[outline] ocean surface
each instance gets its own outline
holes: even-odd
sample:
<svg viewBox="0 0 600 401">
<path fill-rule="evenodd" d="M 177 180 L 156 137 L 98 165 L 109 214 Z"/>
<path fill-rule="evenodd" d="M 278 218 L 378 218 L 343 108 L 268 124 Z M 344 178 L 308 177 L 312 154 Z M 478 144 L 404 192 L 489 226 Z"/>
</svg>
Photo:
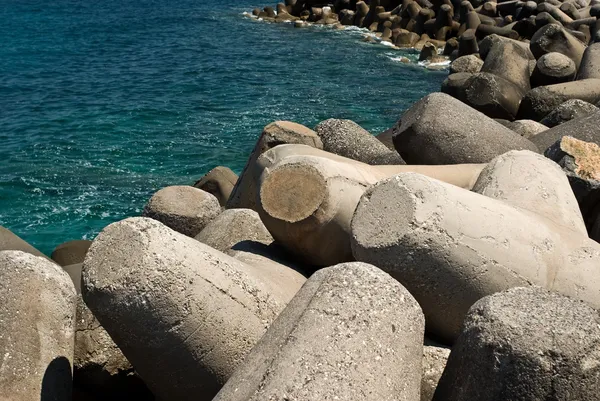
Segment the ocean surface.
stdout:
<svg viewBox="0 0 600 401">
<path fill-rule="evenodd" d="M 362 42 L 360 31 L 337 31 L 320 27 L 298 29 L 289 24 L 272 24 L 256 21 L 242 15 L 254 7 L 274 4 L 245 0 L 51 0 L 0 0 L 0 207 L 0 225 L 7 227 L 48 255 L 56 245 L 71 239 L 92 238 L 109 223 L 139 214 L 152 193 L 167 185 L 190 184 L 216 165 L 225 165 L 239 173 L 264 125 L 276 120 L 291 120 L 312 127 L 326 118 L 349 118 L 376 134 L 391 126 L 414 101 L 438 89 L 446 74 L 399 62 L 402 55 L 416 60 L 416 53 Z"/>
</svg>

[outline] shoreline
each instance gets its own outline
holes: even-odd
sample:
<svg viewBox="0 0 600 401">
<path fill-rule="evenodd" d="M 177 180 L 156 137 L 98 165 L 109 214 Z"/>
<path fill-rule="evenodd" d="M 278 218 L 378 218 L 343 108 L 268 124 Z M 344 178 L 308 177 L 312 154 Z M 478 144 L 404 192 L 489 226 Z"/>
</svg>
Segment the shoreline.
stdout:
<svg viewBox="0 0 600 401">
<path fill-rule="evenodd" d="M 241 15 L 256 22 L 261 22 L 269 24 L 284 24 L 293 26 L 296 28 L 305 29 L 310 28 L 349 32 L 350 33 L 360 34 L 360 38 L 361 42 L 380 46 L 385 49 L 392 51 L 405 52 L 410 51 L 415 57 L 408 57 L 404 54 L 397 57 L 389 57 L 390 60 L 402 63 L 420 67 L 433 71 L 441 71 L 448 70 L 450 62 L 449 57 L 443 55 L 442 49 L 438 49 L 437 60 L 431 60 L 431 59 L 419 60 L 420 53 L 425 43 L 421 43 L 418 47 L 399 47 L 382 37 L 381 33 L 369 31 L 367 28 L 363 28 L 351 25 L 347 26 L 339 24 L 321 24 L 304 21 L 298 25 L 296 21 L 288 20 L 278 21 L 273 18 L 262 18 L 245 11 Z"/>
</svg>

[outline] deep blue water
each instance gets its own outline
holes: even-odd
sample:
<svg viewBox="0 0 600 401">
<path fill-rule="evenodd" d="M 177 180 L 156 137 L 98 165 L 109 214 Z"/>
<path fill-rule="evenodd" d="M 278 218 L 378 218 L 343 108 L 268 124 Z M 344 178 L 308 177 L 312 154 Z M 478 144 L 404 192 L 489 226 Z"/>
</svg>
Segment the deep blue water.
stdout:
<svg viewBox="0 0 600 401">
<path fill-rule="evenodd" d="M 341 32 L 320 28 L 297 29 L 288 24 L 266 24 L 244 17 L 242 13 L 262 4 L 255 0 L 1 0 L 0 5 L 0 222 L 47 254 L 59 243 L 72 239 L 91 238 L 107 224 L 139 213 L 153 192 L 166 185 L 189 184 L 216 165 L 225 165 L 239 172 L 263 126 L 274 120 L 292 120 L 312 127 L 325 118 L 350 118 L 376 134 L 392 125 L 413 101 L 439 88 L 445 74 L 399 63 L 390 59 L 408 54 L 381 46 L 363 43 L 359 32 Z"/>
</svg>

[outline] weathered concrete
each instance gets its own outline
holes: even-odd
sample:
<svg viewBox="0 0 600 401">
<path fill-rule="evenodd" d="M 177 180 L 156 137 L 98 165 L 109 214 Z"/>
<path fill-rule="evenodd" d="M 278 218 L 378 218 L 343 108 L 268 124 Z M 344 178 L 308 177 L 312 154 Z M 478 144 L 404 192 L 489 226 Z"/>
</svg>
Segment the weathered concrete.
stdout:
<svg viewBox="0 0 600 401">
<path fill-rule="evenodd" d="M 491 118 L 499 118 L 503 119 L 514 120 L 518 112 L 520 103 L 525 93 L 519 86 L 508 80 L 498 75 L 487 72 L 480 72 L 472 75 L 465 83 L 463 91 L 458 93 L 463 95 L 459 99 L 469 106 Z"/>
<path fill-rule="evenodd" d="M 161 222 L 172 229 L 185 235 L 193 237 L 199 233 L 208 223 L 216 218 L 221 213 L 221 209 L 218 199 L 209 193 L 191 186 L 170 186 L 162 189 L 154 194 L 144 208 L 142 216 L 151 218 Z"/>
<path fill-rule="evenodd" d="M 503 78 L 508 81 L 514 84 L 522 91 L 526 91 L 530 89 L 529 52 L 521 46 L 512 41 L 500 41 L 492 46 L 487 55 L 481 71 L 493 74 Z"/>
<path fill-rule="evenodd" d="M 535 284 L 584 300 L 593 307 L 600 307 L 600 273 L 597 262 L 600 252 L 600 246 L 590 239 L 531 212 L 518 209 L 502 201 L 464 190 L 418 174 L 405 173 L 379 182 L 364 193 L 356 210 L 352 223 L 352 251 L 357 260 L 373 264 L 388 272 L 406 286 L 423 308 L 429 332 L 450 344 L 458 335 L 464 316 L 471 305 L 484 296 L 513 287 Z"/>
<path fill-rule="evenodd" d="M 204 176 L 194 183 L 194 187 L 205 191 L 215 196 L 218 200 L 221 206 L 225 206 L 238 179 L 238 176 L 229 168 L 221 166 L 217 166 L 204 175 Z"/>
<path fill-rule="evenodd" d="M 283 248 L 276 244 L 266 245 L 261 243 L 250 241 L 244 241 L 237 244 L 225 253 L 246 264 L 253 266 L 260 274 L 264 283 L 268 286 L 270 291 L 276 298 L 287 299 L 293 294 L 297 293 L 306 280 L 306 271 L 314 270 L 289 259 Z"/>
<path fill-rule="evenodd" d="M 542 155 L 526 151 L 511 151 L 492 160 L 482 171 L 472 190 L 473 191 L 491 198 L 501 200 L 518 208 L 531 212 L 549 219 L 558 225 L 562 226 L 586 236 L 587 232 L 577 201 L 572 191 L 567 177 L 557 164 Z"/>
<path fill-rule="evenodd" d="M 285 309 L 213 401 L 249 401 L 285 399 L 302 401 L 323 400 L 343 400 L 366 401 L 394 400 L 411 401 L 419 399 L 420 391 L 424 320 L 420 307 L 408 291 L 388 275 L 373 266 L 361 263 L 347 263 L 317 271 Z"/>
<path fill-rule="evenodd" d="M 225 211 L 203 229 L 199 234 L 195 236 L 195 239 L 220 251 L 224 252 L 239 242 L 248 240 L 261 242 L 268 245 L 274 240 L 260 219 L 259 215 L 254 210 L 246 209 L 230 209 Z"/>
<path fill-rule="evenodd" d="M 571 99 L 563 103 L 557 107 L 539 122 L 551 128 L 571 120 L 589 115 L 599 110 L 595 105 L 578 99 Z"/>
<path fill-rule="evenodd" d="M 493 401 L 518 400 L 528 401 L 549 400 L 572 400 L 591 401 L 597 399 L 600 388 L 600 357 L 597 351 L 600 347 L 600 317 L 597 311 L 581 302 L 538 288 L 516 288 L 481 299 L 469 310 L 460 336 L 453 349 L 435 395 L 434 401 L 488 400 Z"/>
<path fill-rule="evenodd" d="M 48 259 L 50 259 L 40 251 L 6 228 L 0 225 L 0 251 L 7 250 L 17 250 L 29 253 L 35 256 L 39 256 Z"/>
<path fill-rule="evenodd" d="M 593 43 L 588 46 L 585 51 L 582 60 L 580 68 L 578 72 L 577 79 L 600 78 L 600 43 Z"/>
<path fill-rule="evenodd" d="M 107 226 L 98 236 L 87 253 L 83 270 L 83 296 L 86 303 L 155 395 L 159 398 L 185 400 L 210 400 L 216 393 L 294 294 L 287 294 L 286 300 L 274 296 L 258 270 L 177 232 L 154 220 L 143 218 L 130 218 Z"/>
<path fill-rule="evenodd" d="M 228 209 L 233 208 L 240 208 L 255 209 L 257 193 L 254 184 L 255 180 L 252 174 L 252 169 L 260 155 L 272 148 L 284 144 L 302 144 L 314 147 L 320 149 L 324 148 L 321 140 L 314 131 L 302 125 L 287 121 L 277 121 L 270 124 L 265 127 L 254 148 L 245 167 L 232 191 L 226 206 Z"/>
<path fill-rule="evenodd" d="M 517 133 L 526 138 L 529 139 L 538 134 L 547 130 L 549 128 L 542 124 L 532 120 L 515 120 L 515 121 L 503 123 L 506 126 Z"/>
<path fill-rule="evenodd" d="M 551 146 L 563 136 L 571 136 L 577 139 L 588 142 L 592 142 L 600 145 L 600 127 L 597 122 L 600 121 L 600 110 L 590 115 L 576 119 L 570 121 L 536 135 L 532 140 L 539 148 L 544 150 Z"/>
<path fill-rule="evenodd" d="M 133 398 L 140 401 L 153 400 L 153 396 L 135 372 L 132 366 L 86 305 L 81 296 L 81 284 L 82 262 L 62 267 L 72 280 L 77 293 L 76 310 L 76 326 L 74 346 L 73 367 L 73 380 L 74 400 L 117 399 L 115 400 Z"/>
<path fill-rule="evenodd" d="M 373 136 L 373 135 L 351 120 L 329 119 L 320 123 L 315 127 L 315 131 L 323 143 L 323 150 L 332 153 L 368 164 L 373 165 L 392 165 L 405 164 L 398 153 L 390 150 Z"/>
<path fill-rule="evenodd" d="M 543 55 L 552 52 L 562 53 L 572 59 L 575 63 L 578 69 L 580 65 L 586 46 L 562 26 L 558 24 L 548 24 L 537 31 L 531 39 L 530 48 L 534 56 L 538 59 Z"/>
<path fill-rule="evenodd" d="M 77 318 L 75 338 L 74 361 L 74 386 L 79 390 L 98 398 L 111 399 L 126 397 L 141 401 L 146 400 L 153 400 L 153 396 L 135 372 L 133 367 L 106 331 L 100 324 L 86 305 L 79 294 L 77 300 Z"/>
<path fill-rule="evenodd" d="M 260 191 L 259 214 L 265 225 L 278 243 L 307 263 L 319 266 L 330 266 L 334 264 L 353 260 L 349 239 L 351 219 L 357 204 L 366 187 L 384 178 L 406 171 L 417 171 L 466 188 L 471 188 L 484 165 L 416 166 L 372 166 L 302 145 L 285 145 L 269 151 L 259 159 L 256 169 Z"/>
<path fill-rule="evenodd" d="M 473 74 L 464 72 L 462 73 L 458 73 L 450 74 L 443 82 L 441 86 L 440 91 L 453 97 L 460 100 L 466 99 L 466 85 L 467 81 L 471 78 Z M 401 124 L 396 124 L 395 128 L 398 129 Z"/>
<path fill-rule="evenodd" d="M 522 119 L 531 119 L 539 121 L 560 105 L 570 99 L 579 99 L 594 104 L 600 100 L 600 79 L 585 79 L 587 80 L 576 81 L 544 86 L 540 86 L 529 91 L 522 100 L 519 110 L 518 117 Z"/>
<path fill-rule="evenodd" d="M 480 71 L 484 63 L 478 56 L 473 54 L 459 57 L 453 61 L 450 65 L 450 74 L 459 73 L 476 73 Z"/>
<path fill-rule="evenodd" d="M 488 117 L 451 96 L 441 93 L 433 93 L 420 100 L 404 113 L 394 139 L 396 148 L 405 161 L 410 164 L 448 164 L 471 163 L 486 163 L 495 157 L 508 151 L 524 149 L 537 151 L 536 147 L 531 142 Z"/>
<path fill-rule="evenodd" d="M 58 245 L 53 251 L 51 255 L 51 259 L 61 266 L 67 266 L 82 263 L 89 248 L 92 242 L 88 240 L 72 240 Z"/>
<path fill-rule="evenodd" d="M 423 372 L 421 384 L 421 401 L 432 401 L 436 388 L 445 368 L 450 353 L 450 349 L 451 348 L 425 345 L 423 349 Z"/>
<path fill-rule="evenodd" d="M 574 61 L 567 56 L 557 52 L 552 52 L 542 55 L 537 61 L 531 76 L 531 86 L 534 87 L 550 85 L 566 82 L 574 80 L 577 73 L 577 67 Z"/>
<path fill-rule="evenodd" d="M 0 399 L 14 401 L 50 400 L 63 401 L 71 401 L 72 389 L 72 376 L 73 342 L 75 330 L 75 309 L 76 293 L 70 278 L 57 264 L 25 252 L 8 250 L 0 252 L 0 333 L 0 353 L 2 360 L 0 371 Z"/>
</svg>

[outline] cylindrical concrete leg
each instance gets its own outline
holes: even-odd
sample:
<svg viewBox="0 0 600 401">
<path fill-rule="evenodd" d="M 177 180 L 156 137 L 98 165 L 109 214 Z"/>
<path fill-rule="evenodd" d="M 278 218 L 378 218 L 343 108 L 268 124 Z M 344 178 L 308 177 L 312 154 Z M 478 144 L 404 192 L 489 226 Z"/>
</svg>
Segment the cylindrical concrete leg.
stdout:
<svg viewBox="0 0 600 401">
<path fill-rule="evenodd" d="M 549 219 L 559 225 L 576 232 L 587 237 L 587 232 L 579 206 L 566 176 L 559 166 L 551 160 L 543 156 L 530 151 L 511 151 L 492 160 L 479 176 L 478 180 L 474 187 L 473 191 L 494 199 L 500 200 Z"/>
<path fill-rule="evenodd" d="M 213 401 L 252 401 L 284 399 L 301 401 L 326 400 L 380 401 L 385 400 L 412 401 L 420 399 L 424 320 L 420 307 L 408 291 L 388 275 L 375 267 L 362 263 L 347 263 L 320 270 L 311 277 L 273 324 Z"/>
<path fill-rule="evenodd" d="M 265 127 L 253 150 L 245 167 L 232 190 L 226 205 L 227 208 L 242 208 L 255 209 L 256 191 L 250 172 L 252 167 L 260 155 L 270 149 L 282 144 L 302 144 L 311 146 L 322 149 L 323 145 L 317 134 L 312 130 L 302 125 L 287 121 L 278 121 L 270 124 Z"/>
<path fill-rule="evenodd" d="M 600 304 L 600 272 L 594 259 L 600 256 L 600 246 L 587 238 L 578 235 L 532 213 L 517 209 L 507 203 L 458 188 L 418 174 L 404 173 L 378 183 L 365 192 L 356 210 L 352 223 L 352 251 L 357 260 L 373 264 L 388 272 L 408 288 L 422 306 L 430 332 L 450 344 L 456 337 L 468 308 L 481 297 L 513 287 L 536 284 L 583 300 L 595 307 Z"/>
<path fill-rule="evenodd" d="M 48 260 L 20 251 L 0 251 L 0 399 L 14 401 L 33 401 L 38 400 L 71 401 L 72 393 L 72 365 L 74 348 L 76 291 L 70 278 L 59 266 Z"/>
<path fill-rule="evenodd" d="M 380 180 L 402 172 L 411 171 L 422 173 L 467 188 L 471 189 L 484 164 L 436 166 L 371 166 L 306 146 L 296 145 L 283 145 L 269 151 L 259 159 L 256 169 L 260 197 L 257 208 L 263 222 L 276 241 L 307 262 L 319 266 L 327 266 L 353 260 L 349 239 L 351 219 L 357 204 L 366 187 Z"/>
<path fill-rule="evenodd" d="M 260 271 L 190 238 L 176 232 L 156 221 L 145 218 L 131 218 L 110 225 L 103 230 L 94 241 L 85 259 L 82 276 L 84 300 L 154 394 L 161 399 L 194 400 L 211 400 L 275 318 L 295 293 L 284 293 L 285 299 L 271 292 Z"/>
<path fill-rule="evenodd" d="M 597 311 L 578 301 L 536 287 L 530 288 L 517 288 L 489 296 L 479 301 L 469 310 L 461 334 L 453 348 L 445 370 L 436 390 L 434 401 L 486 400 L 491 401 L 519 400 L 524 401 L 553 400 L 574 400 L 589 401 L 596 400 L 600 391 L 600 318 Z"/>
</svg>

